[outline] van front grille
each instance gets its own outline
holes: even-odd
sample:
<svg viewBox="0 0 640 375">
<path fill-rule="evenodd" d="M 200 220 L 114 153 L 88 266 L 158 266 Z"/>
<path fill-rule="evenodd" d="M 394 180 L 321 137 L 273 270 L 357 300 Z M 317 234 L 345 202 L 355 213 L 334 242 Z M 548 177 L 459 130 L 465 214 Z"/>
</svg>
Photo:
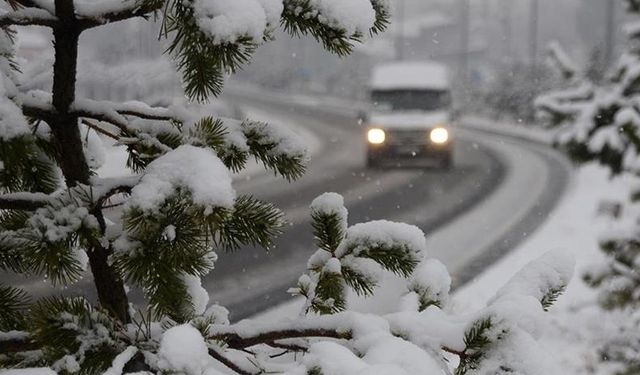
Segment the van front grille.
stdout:
<svg viewBox="0 0 640 375">
<path fill-rule="evenodd" d="M 424 144 L 426 139 L 428 136 L 428 131 L 423 129 L 424 130 L 397 130 L 395 129 L 386 131 L 387 138 L 388 140 L 387 144 L 398 145 L 409 145 L 414 144 L 419 145 Z"/>
</svg>

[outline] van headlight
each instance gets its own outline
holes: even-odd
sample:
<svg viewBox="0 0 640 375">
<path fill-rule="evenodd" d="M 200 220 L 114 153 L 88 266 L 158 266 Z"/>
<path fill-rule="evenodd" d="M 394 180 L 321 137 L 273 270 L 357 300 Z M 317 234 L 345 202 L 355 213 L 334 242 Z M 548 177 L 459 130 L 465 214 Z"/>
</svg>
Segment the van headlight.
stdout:
<svg viewBox="0 0 640 375">
<path fill-rule="evenodd" d="M 368 142 L 372 144 L 383 144 L 385 141 L 386 137 L 386 133 L 382 129 L 378 128 L 373 128 L 369 130 L 368 129 L 367 136 Z"/>
<path fill-rule="evenodd" d="M 448 130 L 442 127 L 437 127 L 433 129 L 432 129 L 430 133 L 430 141 L 436 144 L 444 144 L 448 142 L 449 138 L 449 134 Z"/>
</svg>

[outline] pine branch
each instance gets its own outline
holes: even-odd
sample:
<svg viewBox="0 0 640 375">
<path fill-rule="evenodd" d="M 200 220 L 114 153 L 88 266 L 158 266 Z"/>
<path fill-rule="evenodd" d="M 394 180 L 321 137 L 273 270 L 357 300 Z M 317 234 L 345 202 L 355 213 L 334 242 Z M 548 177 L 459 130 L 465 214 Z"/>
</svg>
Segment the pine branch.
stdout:
<svg viewBox="0 0 640 375">
<path fill-rule="evenodd" d="M 0 195 L 0 209 L 7 210 L 23 210 L 32 211 L 45 206 L 51 203 L 51 197 L 42 193 L 32 193 L 24 192 L 22 193 L 12 193 Z"/>
<path fill-rule="evenodd" d="M 248 36 L 241 36 L 233 42 L 220 42 L 200 29 L 194 14 L 193 4 L 180 1 L 170 1 L 165 10 L 163 28 L 160 36 L 172 37 L 166 52 L 175 59 L 178 69 L 182 74 L 185 93 L 191 100 L 206 102 L 210 96 L 217 96 L 222 92 L 225 74 L 235 72 L 242 65 L 248 62 L 251 56 L 257 47 L 257 42 Z"/>
<path fill-rule="evenodd" d="M 108 137 L 114 140 L 118 141 L 120 138 L 119 136 L 106 130 L 101 127 L 96 123 L 88 120 L 86 119 L 82 119 L 81 121 L 84 125 L 98 133 L 99 133 Z"/>
<path fill-rule="evenodd" d="M 272 246 L 274 237 L 280 234 L 284 223 L 284 214 L 273 205 L 259 201 L 250 196 L 241 196 L 236 199 L 234 207 L 223 220 L 213 223 L 212 230 L 216 243 L 222 248 L 228 251 L 239 249 L 241 245 L 258 245 L 268 250 Z"/>
<path fill-rule="evenodd" d="M 254 373 L 244 370 L 222 354 L 210 347 L 208 350 L 209 355 L 239 375 L 255 375 Z"/>
<path fill-rule="evenodd" d="M 229 348 L 240 350 L 262 344 L 266 344 L 281 340 L 299 338 L 326 338 L 343 339 L 348 340 L 352 338 L 351 331 L 344 331 L 336 329 L 314 328 L 287 329 L 267 331 L 252 335 L 242 335 L 234 331 L 232 326 L 221 327 L 220 332 L 215 332 L 215 328 L 212 328 L 212 332 L 208 339 L 225 342 Z"/>
<path fill-rule="evenodd" d="M 465 333 L 464 336 L 465 349 L 457 354 L 460 358 L 460 362 L 455 371 L 455 375 L 464 375 L 470 370 L 477 369 L 485 355 L 485 351 L 491 343 L 491 341 L 488 336 L 489 331 L 495 326 L 491 318 L 483 318 L 474 322 Z"/>
<path fill-rule="evenodd" d="M 24 318 L 24 314 L 29 302 L 29 298 L 27 294 L 24 290 L 9 286 L 0 283 L 0 331 L 9 331 L 22 328 Z"/>
<path fill-rule="evenodd" d="M 57 26 L 59 22 L 58 18 L 45 10 L 36 8 L 24 8 L 0 15 L 0 27 L 13 26 L 44 26 L 53 28 Z"/>
<path fill-rule="evenodd" d="M 32 340 L 31 336 L 26 332 L 22 335 L 17 334 L 17 332 L 8 339 L 4 339 L 0 335 L 0 355 L 5 355 L 13 353 L 27 352 L 39 350 L 43 347 L 40 344 Z"/>
<path fill-rule="evenodd" d="M 543 307 L 544 311 L 548 311 L 549 309 L 557 300 L 562 294 L 566 288 L 564 285 L 563 287 L 557 288 L 553 288 L 549 289 L 545 295 L 543 297 L 540 302 Z"/>
<path fill-rule="evenodd" d="M 339 213 L 331 212 L 323 212 L 314 210 L 311 214 L 313 233 L 316 246 L 333 254 L 343 240 L 345 235 L 344 227 L 345 228 L 344 218 Z"/>
<path fill-rule="evenodd" d="M 107 10 L 98 14 L 86 13 L 81 10 L 77 11 L 77 16 L 81 29 L 85 30 L 91 28 L 139 17 L 147 19 L 161 9 L 164 5 L 165 1 L 159 0 L 148 1 L 130 0 L 126 0 L 122 2 L 114 2 L 113 10 Z"/>
</svg>

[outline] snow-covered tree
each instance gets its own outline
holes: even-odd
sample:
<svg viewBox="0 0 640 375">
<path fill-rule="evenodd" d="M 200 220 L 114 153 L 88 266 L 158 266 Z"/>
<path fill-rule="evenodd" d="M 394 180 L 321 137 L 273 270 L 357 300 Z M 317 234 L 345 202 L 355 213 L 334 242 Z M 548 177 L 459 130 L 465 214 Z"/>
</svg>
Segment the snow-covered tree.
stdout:
<svg viewBox="0 0 640 375">
<path fill-rule="evenodd" d="M 598 82 L 593 82 L 589 77 L 589 72 L 582 73 L 557 44 L 550 47 L 550 58 L 562 72 L 568 83 L 567 89 L 549 93 L 537 99 L 536 104 L 543 118 L 551 125 L 560 127 L 556 145 L 565 150 L 576 162 L 597 162 L 608 168 L 613 174 L 630 174 L 636 176 L 640 173 L 640 0 L 625 0 L 629 14 L 639 20 L 625 26 L 628 37 L 628 47 L 617 64 L 606 77 Z M 604 309 L 628 311 L 630 315 L 625 327 L 621 327 L 619 338 L 602 346 L 602 356 L 609 362 L 622 364 L 615 372 L 621 374 L 637 374 L 640 370 L 640 317 L 634 312 L 640 305 L 640 227 L 636 223 L 630 228 L 624 228 L 614 233 L 604 235 L 600 243 L 600 247 L 608 259 L 607 263 L 599 265 L 584 275 L 585 282 L 600 290 L 600 304 Z M 631 200 L 629 208 L 634 209 L 639 196 L 635 194 L 631 197 L 617 197 L 623 201 Z"/>
<path fill-rule="evenodd" d="M 254 158 L 283 179 L 295 179 L 304 172 L 307 154 L 284 129 L 251 120 L 238 121 L 209 114 L 206 99 L 221 93 L 224 77 L 248 61 L 255 49 L 269 41 L 278 25 L 293 35 L 310 34 L 328 50 L 345 56 L 359 39 L 384 30 L 390 13 L 387 0 L 102 0 L 7 0 L 0 18 L 0 269 L 42 278 L 61 286 L 72 285 L 89 272 L 98 297 L 94 303 L 81 296 L 52 296 L 34 301 L 19 285 L 0 284 L 0 367 L 5 368 L 41 368 L 38 373 L 120 374 L 124 373 L 239 374 L 279 373 L 296 374 L 430 374 L 450 371 L 443 358 L 457 357 L 455 374 L 490 373 L 548 374 L 548 362 L 536 355 L 540 350 L 535 341 L 541 318 L 571 277 L 571 260 L 551 254 L 529 266 L 500 291 L 486 309 L 458 317 L 448 313 L 450 279 L 442 263 L 424 258 L 427 250 L 423 232 L 410 225 L 380 221 L 347 226 L 347 211 L 339 194 L 322 195 L 310 205 L 317 250 L 292 293 L 304 297 L 307 302 L 299 317 L 273 324 L 245 321 L 230 325 L 226 308 L 210 303 L 199 279 L 213 270 L 219 253 L 253 243 L 268 248 L 283 226 L 284 216 L 274 205 L 236 194 L 230 177 Z M 199 103 L 157 108 L 138 102 L 115 103 L 75 97 L 79 37 L 84 31 L 135 17 L 158 19 L 169 45 L 168 51 L 183 79 L 186 97 Z M 33 25 L 52 29 L 54 52 L 52 92 L 22 91 L 13 49 L 13 27 Z M 372 294 L 384 270 L 408 279 L 405 302 L 399 312 L 383 317 L 346 311 L 349 290 L 362 295 Z M 101 178 L 96 172 L 101 160 L 96 133 L 127 147 L 129 173 L 119 178 Z M 143 291 L 147 304 L 135 307 L 129 303 L 126 285 Z"/>
</svg>

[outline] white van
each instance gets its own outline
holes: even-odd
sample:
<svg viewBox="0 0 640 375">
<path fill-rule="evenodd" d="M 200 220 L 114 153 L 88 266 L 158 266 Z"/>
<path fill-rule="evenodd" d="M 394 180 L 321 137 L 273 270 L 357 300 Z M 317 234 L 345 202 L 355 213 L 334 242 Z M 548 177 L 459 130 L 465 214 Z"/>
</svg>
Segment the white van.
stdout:
<svg viewBox="0 0 640 375">
<path fill-rule="evenodd" d="M 445 65 L 432 62 L 396 62 L 377 66 L 373 71 L 370 87 L 371 110 L 362 119 L 366 127 L 367 151 L 367 164 L 371 167 L 379 166 L 383 162 L 387 160 L 397 161 L 403 158 L 422 159 L 434 162 L 442 168 L 449 168 L 452 164 L 452 142 L 449 129 L 451 120 L 452 104 L 448 71 Z"/>
</svg>

